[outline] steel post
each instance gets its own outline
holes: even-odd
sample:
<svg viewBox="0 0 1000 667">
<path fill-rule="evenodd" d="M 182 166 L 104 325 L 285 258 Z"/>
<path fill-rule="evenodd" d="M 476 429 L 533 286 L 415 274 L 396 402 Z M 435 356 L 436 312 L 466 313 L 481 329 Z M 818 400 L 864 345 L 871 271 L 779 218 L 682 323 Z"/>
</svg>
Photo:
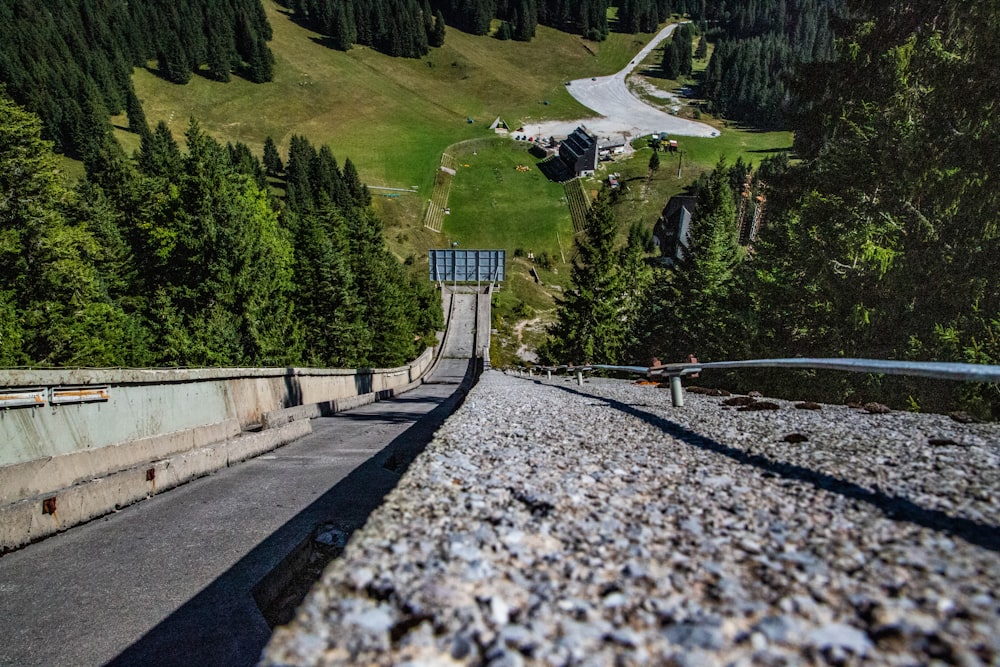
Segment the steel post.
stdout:
<svg viewBox="0 0 1000 667">
<path fill-rule="evenodd" d="M 673 407 L 684 407 L 684 399 L 682 390 L 681 379 L 680 375 L 672 375 L 670 378 L 670 386 L 672 403 Z"/>
</svg>

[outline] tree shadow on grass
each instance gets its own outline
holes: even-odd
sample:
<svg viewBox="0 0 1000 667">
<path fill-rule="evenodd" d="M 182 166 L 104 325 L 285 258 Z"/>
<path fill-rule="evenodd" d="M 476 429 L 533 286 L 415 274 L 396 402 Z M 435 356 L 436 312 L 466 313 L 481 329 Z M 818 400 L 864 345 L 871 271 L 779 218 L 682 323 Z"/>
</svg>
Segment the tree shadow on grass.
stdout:
<svg viewBox="0 0 1000 667">
<path fill-rule="evenodd" d="M 779 147 L 763 149 L 755 149 L 746 151 L 750 153 L 761 154 L 774 154 L 787 153 L 790 159 L 794 159 L 798 157 L 794 154 L 792 145 L 785 147 Z"/>
</svg>

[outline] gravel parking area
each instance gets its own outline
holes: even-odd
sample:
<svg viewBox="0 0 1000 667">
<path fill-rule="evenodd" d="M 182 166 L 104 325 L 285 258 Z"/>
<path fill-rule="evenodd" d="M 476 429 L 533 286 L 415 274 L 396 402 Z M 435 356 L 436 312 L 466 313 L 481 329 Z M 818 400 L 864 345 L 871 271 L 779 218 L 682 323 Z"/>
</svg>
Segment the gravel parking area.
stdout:
<svg viewBox="0 0 1000 667">
<path fill-rule="evenodd" d="M 550 136 L 565 137 L 581 124 L 585 125 L 589 131 L 605 138 L 634 138 L 660 132 L 683 136 L 718 137 L 719 131 L 707 124 L 674 116 L 649 105 L 631 93 L 626 84 L 627 76 L 675 29 L 676 23 L 665 28 L 647 44 L 625 68 L 613 75 L 573 80 L 567 84 L 567 91 L 582 104 L 595 112 L 599 116 L 575 121 L 550 121 L 525 125 L 524 130 L 527 135 L 546 137 Z"/>
<path fill-rule="evenodd" d="M 328 568 L 290 626 L 277 630 L 264 654 L 264 665 L 576 665 L 997 664 L 1000 658 L 1000 425 L 959 423 L 946 416 L 903 413 L 874 414 L 840 405 L 798 410 L 794 402 L 770 401 L 777 409 L 742 410 L 721 398 L 687 393 L 685 408 L 670 408 L 670 391 L 618 381 L 592 379 L 581 388 L 561 377 L 549 383 L 488 371 L 339 559 Z"/>
</svg>

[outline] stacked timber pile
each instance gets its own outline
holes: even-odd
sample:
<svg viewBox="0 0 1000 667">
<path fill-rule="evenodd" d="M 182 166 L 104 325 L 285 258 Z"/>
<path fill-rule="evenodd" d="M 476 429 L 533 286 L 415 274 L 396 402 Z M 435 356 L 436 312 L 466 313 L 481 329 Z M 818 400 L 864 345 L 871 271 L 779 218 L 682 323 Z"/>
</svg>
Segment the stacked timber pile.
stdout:
<svg viewBox="0 0 1000 667">
<path fill-rule="evenodd" d="M 784 401 L 771 401 L 778 409 L 742 410 L 715 396 L 688 394 L 686 408 L 671 408 L 668 391 L 616 381 L 593 380 L 581 388 L 560 378 L 550 384 L 488 372 L 343 554 L 330 566 L 290 626 L 278 630 L 264 654 L 264 664 L 565 665 L 935 664 L 998 664 L 1000 655 L 1000 427 L 959 423 L 945 416 L 863 411 L 834 405 L 806 411 Z"/>
</svg>

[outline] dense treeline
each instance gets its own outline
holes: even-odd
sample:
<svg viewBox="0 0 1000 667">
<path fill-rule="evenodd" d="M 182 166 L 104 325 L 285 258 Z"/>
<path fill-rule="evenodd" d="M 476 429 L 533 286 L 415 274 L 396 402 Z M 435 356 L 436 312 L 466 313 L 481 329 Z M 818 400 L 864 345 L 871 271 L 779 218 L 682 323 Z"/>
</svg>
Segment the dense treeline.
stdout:
<svg viewBox="0 0 1000 667">
<path fill-rule="evenodd" d="M 440 8 L 450 23 L 471 34 L 484 35 L 489 32 L 491 19 L 496 18 L 508 23 L 512 38 L 526 41 L 533 37 L 535 25 L 540 24 L 579 34 L 590 40 L 597 41 L 604 39 L 608 33 L 607 11 L 609 4 L 608 0 L 435 0 L 432 4 Z"/>
<path fill-rule="evenodd" d="M 692 41 L 694 32 L 690 23 L 684 23 L 675 28 L 670 38 L 663 48 L 663 56 L 661 64 L 661 68 L 664 76 L 671 79 L 676 79 L 682 76 L 690 76 L 693 69 L 693 54 Z"/>
<path fill-rule="evenodd" d="M 500 39 L 528 41 L 534 37 L 537 25 L 542 24 L 573 32 L 595 41 L 604 39 L 608 33 L 607 0 L 381 0 L 372 3 L 368 0 L 282 0 L 291 9 L 296 20 L 329 37 L 331 46 L 345 51 L 353 44 L 366 45 L 392 56 L 419 57 L 428 53 L 428 47 L 440 47 L 445 41 L 445 23 L 474 35 L 490 34 L 493 19 L 501 20 L 494 36 Z"/>
<path fill-rule="evenodd" d="M 1000 10 L 990 3 L 942 2 L 879 3 L 849 2 L 853 17 L 834 61 L 800 67 L 796 85 L 806 107 L 797 124 L 796 147 L 803 160 L 799 165 L 775 158 L 759 165 L 755 176 L 767 186 L 767 221 L 751 254 L 738 250 L 734 191 L 745 181 L 746 166 L 722 164 L 700 184 L 698 207 L 692 222 L 688 254 L 675 272 L 659 268 L 646 296 L 648 316 L 633 321 L 621 314 L 606 318 L 600 344 L 580 345 L 559 325 L 548 352 L 561 361 L 648 361 L 651 355 L 678 362 L 693 352 L 703 361 L 777 357 L 867 357 L 1000 364 L 1000 288 L 995 261 L 1000 254 L 1000 191 L 993 182 L 1000 171 L 1000 129 L 995 122 L 996 92 L 984 83 L 993 79 L 992 57 L 1000 45 Z M 890 402 L 899 407 L 943 410 L 959 406 L 982 415 L 1000 419 L 1000 387 L 842 374 L 755 371 L 729 378 L 730 382 L 802 399 L 843 400 L 853 397 Z M 578 286 L 572 313 L 559 312 L 563 324 L 585 316 L 595 298 Z M 577 286 L 601 284 L 601 276 L 582 279 L 574 273 Z M 611 305 L 621 311 L 629 299 L 611 298 Z M 604 268 L 596 261 L 584 268 L 600 273 Z"/>
<path fill-rule="evenodd" d="M 444 22 L 439 14 L 436 19 L 427 0 L 379 0 L 375 2 L 368 0 L 288 0 L 284 3 L 291 9 L 296 20 L 329 37 L 332 47 L 345 51 L 353 44 L 366 45 L 389 55 L 417 58 L 427 53 L 429 46 L 442 46 L 444 39 Z"/>
<path fill-rule="evenodd" d="M 760 126 L 780 126 L 786 122 L 786 114 L 792 106 L 790 83 L 792 73 L 798 65 L 818 61 L 827 61 L 833 57 L 833 21 L 842 11 L 842 0 L 759 0 L 755 2 L 708 2 L 706 8 L 703 26 L 713 26 L 709 33 L 718 40 L 703 80 L 704 94 L 710 101 L 709 111 L 736 120 Z"/>
<path fill-rule="evenodd" d="M 661 23 L 667 20 L 672 15 L 687 15 L 700 20 L 703 16 L 705 8 L 704 0 L 618 0 L 617 4 L 618 8 L 616 31 L 625 33 L 648 32 L 655 32 Z"/>
<path fill-rule="evenodd" d="M 429 284 L 409 279 L 384 246 L 380 224 L 368 205 L 371 199 L 349 160 L 340 168 L 327 147 L 317 150 L 299 136 L 293 142 L 286 169 L 289 198 L 284 208 L 269 192 L 265 172 L 278 166 L 270 152 L 267 167 L 243 144 L 222 146 L 192 121 L 185 134 L 187 151 L 182 151 L 164 122 L 145 134 L 135 160 L 126 157 L 108 132 L 98 139 L 103 147 L 88 165 L 88 179 L 72 190 L 62 184 L 50 146 L 42 140 L 39 118 L 0 95 L 0 365 L 199 366 L 259 365 L 390 366 L 405 362 L 419 353 L 420 337 L 440 325 L 440 307 Z"/>
<path fill-rule="evenodd" d="M 161 0 L 129 3 L 125 0 L 40 0 L 6 0 L 0 4 L 0 80 L 14 99 L 42 117 L 46 137 L 54 142 L 56 150 L 83 156 L 91 147 L 89 138 L 102 132 L 109 116 L 127 109 L 131 126 L 142 110 L 131 85 L 131 68 L 156 61 L 158 74 L 175 83 L 186 83 L 195 71 L 224 82 L 235 72 L 255 82 L 271 80 L 273 57 L 265 42 L 271 38 L 271 29 L 259 0 Z"/>
<path fill-rule="evenodd" d="M 703 15 L 704 0 L 439 0 L 432 0 L 432 5 L 441 8 L 450 23 L 471 34 L 484 35 L 489 32 L 492 18 L 502 20 L 500 32 L 507 26 L 513 39 L 528 40 L 534 36 L 535 25 L 539 24 L 578 34 L 592 41 L 601 41 L 609 34 L 608 9 L 613 5 L 617 5 L 617 19 L 613 27 L 616 31 L 630 34 L 640 32 L 653 32 L 673 14 Z"/>
</svg>

